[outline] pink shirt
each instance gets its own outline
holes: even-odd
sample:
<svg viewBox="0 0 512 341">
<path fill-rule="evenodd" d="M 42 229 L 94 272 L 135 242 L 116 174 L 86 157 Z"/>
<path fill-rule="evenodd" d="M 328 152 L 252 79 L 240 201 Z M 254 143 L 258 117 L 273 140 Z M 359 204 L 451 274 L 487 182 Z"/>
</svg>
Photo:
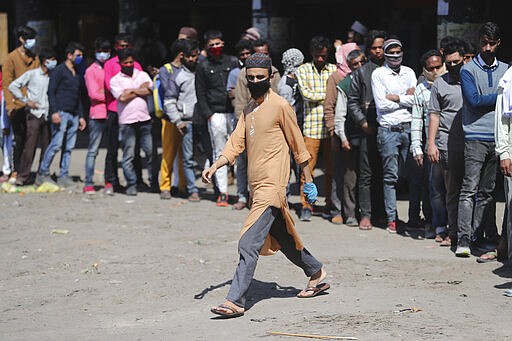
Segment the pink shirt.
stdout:
<svg viewBox="0 0 512 341">
<path fill-rule="evenodd" d="M 107 110 L 110 111 L 117 112 L 117 103 L 116 99 L 112 96 L 110 86 L 110 80 L 116 75 L 120 72 L 121 68 L 119 61 L 118 56 L 116 56 L 105 62 L 104 67 L 104 73 L 106 93 L 106 98 Z M 134 68 L 142 71 L 141 65 L 135 61 Z"/>
<path fill-rule="evenodd" d="M 136 97 L 130 101 L 124 102 L 116 101 L 117 103 L 117 109 L 119 121 L 119 124 L 128 124 L 147 121 L 151 119 L 148 109 L 146 98 L 140 97 Z M 131 77 L 121 72 L 114 76 L 110 81 L 110 86 L 112 94 L 117 101 L 125 89 L 138 89 L 143 83 L 148 82 L 150 87 L 153 87 L 151 79 L 147 73 L 135 69 Z"/>
<path fill-rule="evenodd" d="M 90 99 L 90 108 L 89 115 L 90 119 L 107 119 L 107 111 L 105 91 L 104 68 L 97 62 L 93 62 L 87 69 L 84 76 L 87 89 L 88 95 Z"/>
</svg>

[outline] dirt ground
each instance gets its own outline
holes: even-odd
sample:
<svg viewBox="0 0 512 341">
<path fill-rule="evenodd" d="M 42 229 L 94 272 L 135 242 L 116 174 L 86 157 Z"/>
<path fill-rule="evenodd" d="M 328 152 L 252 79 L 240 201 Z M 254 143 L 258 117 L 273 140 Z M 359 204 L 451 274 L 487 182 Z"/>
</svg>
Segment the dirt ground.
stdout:
<svg viewBox="0 0 512 341">
<path fill-rule="evenodd" d="M 241 226 L 248 212 L 215 207 L 212 196 L 197 204 L 178 198 L 162 202 L 157 194 L 141 193 L 135 198 L 119 194 L 109 198 L 99 193 L 92 197 L 81 194 L 79 184 L 76 192 L 65 191 L 53 194 L 0 194 L 0 250 L 4 265 L 0 273 L 0 340 L 242 340 L 262 338 L 269 340 L 292 340 L 297 338 L 268 334 L 278 332 L 354 337 L 363 340 L 425 340 L 438 339 L 461 340 L 512 340 L 512 299 L 503 295 L 505 289 L 512 288 L 512 271 L 500 263 L 477 264 L 475 258 L 459 259 L 448 249 L 439 247 L 432 241 L 390 234 L 381 229 L 364 232 L 352 227 L 333 225 L 317 215 L 308 224 L 297 220 L 297 228 L 309 250 L 325 264 L 331 288 L 329 294 L 310 299 L 299 299 L 294 296 L 306 283 L 305 275 L 281 254 L 261 258 L 248 297 L 248 310 L 242 318 L 228 320 L 213 319 L 208 307 L 224 302 L 237 261 L 237 243 Z M 74 152 L 71 174 L 83 178 L 84 150 Z M 400 201 L 399 216 L 406 217 L 407 203 Z M 498 219 L 503 217 L 503 203 L 498 203 Z M 96 169 L 102 169 L 103 150 Z M 294 195 L 289 201 L 296 203 L 300 200 Z"/>
</svg>

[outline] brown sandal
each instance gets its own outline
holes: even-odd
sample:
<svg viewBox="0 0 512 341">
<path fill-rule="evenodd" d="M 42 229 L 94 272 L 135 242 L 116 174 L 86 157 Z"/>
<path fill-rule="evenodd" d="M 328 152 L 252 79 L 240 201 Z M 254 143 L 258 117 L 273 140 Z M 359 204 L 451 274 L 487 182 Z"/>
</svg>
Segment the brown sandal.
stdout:
<svg viewBox="0 0 512 341">
<path fill-rule="evenodd" d="M 311 298 L 316 296 L 324 292 L 330 288 L 330 284 L 326 283 L 323 283 L 319 284 L 315 287 L 308 287 L 303 290 L 305 292 L 311 291 L 314 292 L 310 295 L 301 295 L 300 293 L 298 294 L 297 295 L 298 298 Z"/>
<path fill-rule="evenodd" d="M 211 308 L 211 312 L 215 314 L 219 315 L 223 318 L 232 318 L 239 317 L 244 315 L 244 311 L 238 311 L 234 308 L 224 304 L 221 304 L 220 306 L 214 307 Z M 228 309 L 228 312 L 224 311 Z"/>
</svg>

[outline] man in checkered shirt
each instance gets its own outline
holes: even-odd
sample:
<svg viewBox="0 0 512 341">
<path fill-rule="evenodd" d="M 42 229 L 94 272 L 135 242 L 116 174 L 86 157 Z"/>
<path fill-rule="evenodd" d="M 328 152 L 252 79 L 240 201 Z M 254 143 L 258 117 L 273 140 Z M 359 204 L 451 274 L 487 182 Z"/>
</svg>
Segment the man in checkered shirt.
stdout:
<svg viewBox="0 0 512 341">
<path fill-rule="evenodd" d="M 318 155 L 321 149 L 325 161 L 324 165 L 326 170 L 325 178 L 326 182 L 325 188 L 326 198 L 326 209 L 329 210 L 332 206 L 330 198 L 332 173 L 330 150 L 330 136 L 327 128 L 325 124 L 323 106 L 326 93 L 326 84 L 329 77 L 336 69 L 335 65 L 327 62 L 331 48 L 331 44 L 328 38 L 316 36 L 310 40 L 310 52 L 312 57 L 312 61 L 301 65 L 297 70 L 296 75 L 298 82 L 300 91 L 304 100 L 304 123 L 303 132 L 305 144 L 308 151 L 312 156 L 308 164 L 313 174 L 316 163 L 318 159 Z M 312 206 L 307 202 L 305 197 L 302 193 L 302 189 L 306 180 L 301 176 L 301 199 L 302 207 L 300 220 L 305 221 L 311 221 Z"/>
</svg>

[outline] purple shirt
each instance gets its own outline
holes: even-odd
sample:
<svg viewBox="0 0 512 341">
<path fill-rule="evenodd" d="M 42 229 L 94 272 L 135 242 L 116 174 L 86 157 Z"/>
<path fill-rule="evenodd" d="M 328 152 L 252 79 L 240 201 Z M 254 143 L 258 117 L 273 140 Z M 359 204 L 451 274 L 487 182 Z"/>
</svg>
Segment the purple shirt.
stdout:
<svg viewBox="0 0 512 341">
<path fill-rule="evenodd" d="M 117 101 L 117 109 L 119 120 L 119 124 L 128 124 L 147 121 L 151 119 L 148 109 L 146 98 L 140 97 L 138 96 L 131 100 L 126 102 L 122 102 L 118 100 L 124 91 L 128 89 L 138 89 L 143 83 L 148 82 L 151 88 L 153 85 L 148 73 L 134 69 L 132 77 L 129 76 L 121 72 L 117 73 L 110 81 L 111 93 Z"/>
</svg>

